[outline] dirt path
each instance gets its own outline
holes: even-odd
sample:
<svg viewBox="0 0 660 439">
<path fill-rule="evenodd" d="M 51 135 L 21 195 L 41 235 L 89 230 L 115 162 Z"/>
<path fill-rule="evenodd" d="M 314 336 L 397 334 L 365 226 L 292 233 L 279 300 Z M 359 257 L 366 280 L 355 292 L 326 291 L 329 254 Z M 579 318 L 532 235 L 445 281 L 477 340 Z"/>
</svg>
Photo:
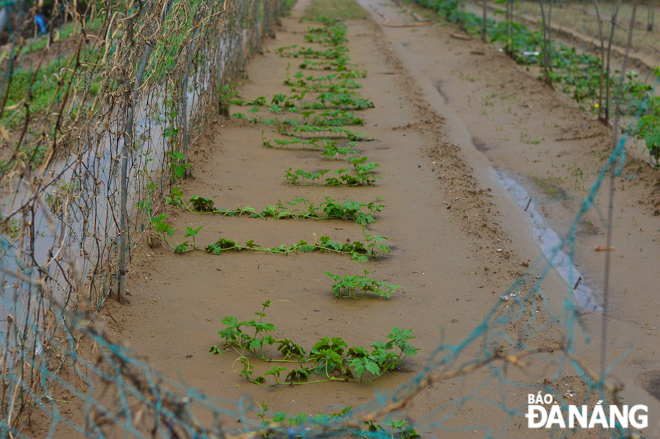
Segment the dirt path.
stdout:
<svg viewBox="0 0 660 439">
<path fill-rule="evenodd" d="M 463 147 L 463 151 L 472 163 L 482 164 L 485 156 L 490 163 L 475 168 L 475 175 L 484 183 L 492 179 L 492 168 L 503 171 L 528 190 L 548 226 L 561 235 L 568 232 L 580 207 L 579 201 L 585 197 L 611 147 L 611 136 L 563 95 L 543 87 L 520 66 L 478 41 L 463 41 L 449 37 L 452 29 L 434 27 L 428 31 L 405 29 L 383 29 L 393 51 L 408 68 L 433 107 L 446 118 L 450 139 Z M 632 345 L 632 350 L 620 367 L 614 369 L 613 376 L 625 384 L 627 398 L 658 409 L 658 403 L 643 388 L 659 396 L 658 386 L 660 343 L 657 332 L 660 310 L 653 300 L 658 291 L 655 264 L 660 252 L 657 240 L 659 221 L 655 213 L 658 207 L 657 175 L 633 151 L 625 169 L 631 178 L 617 180 L 615 201 L 614 242 L 616 249 L 612 267 L 610 298 L 612 325 L 608 334 L 609 362 L 621 355 Z M 604 253 L 593 252 L 594 246 L 605 244 L 604 225 L 597 210 L 592 209 L 577 226 L 576 264 L 597 303 L 602 303 Z M 503 204 L 509 195 L 494 191 L 495 201 L 506 218 L 505 224 L 522 216 L 520 205 L 508 211 Z M 396 9 L 388 2 L 369 1 L 364 3 L 376 14 L 394 17 Z M 591 334 L 598 340 L 601 321 L 599 313 L 586 313 L 585 317 Z M 598 195 L 595 205 L 605 216 L 607 205 L 606 195 Z M 528 226 L 513 234 L 514 240 L 524 240 L 531 232 Z M 565 195 L 563 202 L 552 198 Z M 599 340 L 591 346 L 601 346 Z"/>
<path fill-rule="evenodd" d="M 578 186 L 590 184 L 600 162 L 594 163 L 594 153 L 609 147 L 605 137 L 580 141 L 553 141 L 560 137 L 574 137 L 599 130 L 562 97 L 543 88 L 508 59 L 477 42 L 449 38 L 450 27 L 383 28 L 369 20 L 349 22 L 350 59 L 369 71 L 360 93 L 375 102 L 375 108 L 361 112 L 368 124 L 362 129 L 376 141 L 358 143 L 358 149 L 379 165 L 380 180 L 374 187 L 348 188 L 298 187 L 285 183 L 285 169 L 339 169 L 344 164 L 321 160 L 317 152 L 268 149 L 261 146 L 261 126 L 235 120 L 218 121 L 208 142 L 195 152 L 195 179 L 181 185 L 187 198 L 194 194 L 213 199 L 217 207 L 251 206 L 260 211 L 267 205 L 302 197 L 320 202 L 326 194 L 340 201 L 351 199 L 366 203 L 380 196 L 386 208 L 368 228 L 371 234 L 389 237 L 390 257 L 357 266 L 348 256 L 319 253 L 282 255 L 241 252 L 215 256 L 199 252 L 177 255 L 167 247 L 143 250 L 130 274 L 130 306 L 109 308 L 120 324 L 111 327 L 138 355 L 145 356 L 156 369 L 211 394 L 235 400 L 248 392 L 275 411 L 317 413 L 367 403 L 378 389 L 394 389 L 421 371 L 440 340 L 440 327 L 448 344 L 460 343 L 480 322 L 526 265 L 541 255 L 522 207 L 498 184 L 493 168 L 502 170 L 525 186 L 538 202 L 549 199 L 529 176 L 570 175 L 572 162 L 585 172 Z M 308 350 L 320 336 L 341 336 L 350 345 L 368 346 L 373 340 L 383 340 L 393 326 L 414 330 L 419 354 L 404 361 L 402 370 L 368 384 L 339 383 L 273 388 L 253 386 L 239 375 L 235 352 L 209 356 L 209 347 L 219 341 L 220 319 L 229 315 L 248 320 L 265 299 L 288 301 L 275 303 L 267 312 L 268 320 L 277 325 L 277 337 L 295 338 Z M 625 384 L 624 400 L 650 406 L 650 420 L 660 420 L 659 404 L 643 388 L 642 374 L 659 370 L 658 313 L 654 264 L 658 259 L 657 221 L 651 205 L 637 203 L 653 196 L 643 183 L 627 183 L 620 202 L 612 292 L 614 304 L 608 342 L 610 361 L 624 353 L 632 341 L 632 352 L 612 373 Z M 204 226 L 196 239 L 199 244 L 226 238 L 242 243 L 249 240 L 270 247 L 326 236 L 337 242 L 362 240 L 360 226 L 348 220 L 267 220 L 198 215 L 168 206 L 167 210 L 180 242 L 184 228 Z M 301 44 L 307 24 L 296 21 L 305 3 L 301 1 L 262 56 L 257 56 L 248 67 L 249 79 L 239 90 L 244 99 L 290 92 L 282 83 L 288 63 L 294 74 L 297 61 L 274 54 L 276 47 Z M 323 273 L 356 274 L 364 265 L 372 278 L 403 286 L 391 299 L 348 300 L 335 298 L 330 291 L 332 281 Z M 450 422 L 471 427 L 469 432 L 452 433 L 452 437 L 476 437 L 472 431 L 511 429 L 505 437 L 544 437 L 545 432 L 505 425 L 506 417 L 499 408 L 470 401 Z M 404 411 L 412 420 L 419 420 L 442 405 L 477 388 L 488 375 L 480 371 L 466 381 L 433 385 Z M 591 226 L 584 221 L 576 245 L 576 261 L 590 291 L 600 291 L 603 254 L 593 252 L 593 245 L 604 245 L 604 236 L 587 234 Z M 578 206 L 574 201 L 532 207 L 543 211 L 550 226 L 560 233 L 566 230 Z M 598 370 L 600 313 L 586 310 L 582 316 L 593 338 L 589 346 L 579 345 L 577 353 Z M 560 311 L 567 289 L 566 283 L 553 271 L 542 285 L 552 309 Z M 409 19 L 387 2 L 364 0 L 377 22 L 387 15 L 394 24 Z M 530 343 L 540 346 L 558 342 L 561 336 L 552 325 Z M 514 408 L 525 405 L 526 391 L 505 390 Z M 499 401 L 505 394 L 496 386 L 481 388 L 479 396 Z M 523 379 L 530 386 L 542 380 L 546 370 L 539 368 Z M 463 352 L 465 361 L 478 352 L 478 344 Z M 259 373 L 271 368 L 255 360 L 252 364 Z M 638 180 L 656 178 L 641 170 Z"/>
</svg>

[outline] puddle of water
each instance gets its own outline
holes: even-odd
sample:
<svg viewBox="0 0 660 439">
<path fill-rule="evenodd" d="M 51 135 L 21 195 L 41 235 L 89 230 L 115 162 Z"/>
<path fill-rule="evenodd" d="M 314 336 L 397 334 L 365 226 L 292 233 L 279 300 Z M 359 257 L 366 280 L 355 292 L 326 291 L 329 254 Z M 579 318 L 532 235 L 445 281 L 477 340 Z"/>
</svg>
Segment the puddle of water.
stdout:
<svg viewBox="0 0 660 439">
<path fill-rule="evenodd" d="M 532 236 L 541 249 L 544 255 L 571 288 L 581 276 L 583 280 L 574 291 L 575 297 L 580 306 L 593 310 L 599 310 L 603 309 L 595 302 L 591 290 L 585 284 L 585 277 L 578 272 L 571 259 L 567 254 L 560 250 L 562 243 L 562 238 L 544 223 L 543 216 L 536 211 L 534 199 L 525 213 L 532 225 Z M 526 206 L 531 197 L 526 190 L 514 180 L 501 171 L 495 171 L 495 175 L 498 182 L 513 198 L 523 210 Z"/>
</svg>

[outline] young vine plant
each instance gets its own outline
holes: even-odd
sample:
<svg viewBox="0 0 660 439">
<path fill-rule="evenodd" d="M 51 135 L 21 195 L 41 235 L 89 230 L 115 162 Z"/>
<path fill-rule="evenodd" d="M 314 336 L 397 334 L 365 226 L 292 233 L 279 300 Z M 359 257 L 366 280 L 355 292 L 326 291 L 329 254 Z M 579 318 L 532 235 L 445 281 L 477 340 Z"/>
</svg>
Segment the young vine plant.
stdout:
<svg viewBox="0 0 660 439">
<path fill-rule="evenodd" d="M 218 209 L 212 199 L 193 195 L 187 204 L 183 199 L 183 193 L 178 187 L 174 187 L 166 199 L 166 203 L 185 208 L 190 212 L 202 214 L 217 214 L 234 217 L 246 215 L 251 218 L 296 219 L 327 219 L 352 220 L 364 227 L 375 222 L 374 215 L 383 211 L 385 206 L 377 202 L 380 198 L 376 196 L 376 202 L 363 203 L 348 199 L 342 203 L 326 195 L 324 200 L 318 204 L 301 197 L 295 198 L 291 201 L 284 202 L 280 200 L 274 205 L 267 205 L 261 213 L 249 206 L 243 207 L 239 206 L 235 209 Z M 363 208 L 367 211 L 362 212 Z"/>
<path fill-rule="evenodd" d="M 335 275 L 327 271 L 323 272 L 336 282 L 332 287 L 332 292 L 338 297 L 365 298 L 370 294 L 385 298 L 389 298 L 394 290 L 403 288 L 399 285 L 390 285 L 383 281 L 377 281 L 366 277 L 371 272 L 363 268 L 363 275 L 345 276 Z"/>
<path fill-rule="evenodd" d="M 210 354 L 222 354 L 232 347 L 239 355 L 238 361 L 242 366 L 240 374 L 254 384 L 272 386 L 287 384 L 292 385 L 338 381 L 366 382 L 375 380 L 386 373 L 399 369 L 401 364 L 407 357 L 416 355 L 419 349 L 411 345 L 409 340 L 414 339 L 413 331 L 394 327 L 386 337 L 389 341 L 375 341 L 367 348 L 360 346 L 349 346 L 341 337 L 325 337 L 318 340 L 308 352 L 299 344 L 290 339 L 276 339 L 271 333 L 277 328 L 274 324 L 265 322 L 265 312 L 272 303 L 269 299 L 262 304 L 262 310 L 255 313 L 257 319 L 239 321 L 235 316 L 224 317 L 220 322 L 226 326 L 218 332 L 222 338 L 218 343 L 210 347 Z M 248 354 L 268 363 L 278 363 L 262 375 L 255 375 L 254 368 L 250 362 Z M 269 347 L 273 348 L 278 354 L 269 353 Z"/>
</svg>

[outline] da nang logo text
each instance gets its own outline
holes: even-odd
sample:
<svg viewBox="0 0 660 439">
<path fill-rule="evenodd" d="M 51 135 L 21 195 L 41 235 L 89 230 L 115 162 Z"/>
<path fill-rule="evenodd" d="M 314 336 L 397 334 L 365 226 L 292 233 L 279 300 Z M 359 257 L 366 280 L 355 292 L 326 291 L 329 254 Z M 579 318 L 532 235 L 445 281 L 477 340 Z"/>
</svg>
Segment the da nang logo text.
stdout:
<svg viewBox="0 0 660 439">
<path fill-rule="evenodd" d="M 549 394 L 542 395 L 539 391 L 538 395 L 528 394 L 528 410 L 525 416 L 528 420 L 528 427 L 533 429 L 542 428 L 551 428 L 555 426 L 562 428 L 613 428 L 617 427 L 642 429 L 648 427 L 648 408 L 644 405 L 635 405 L 631 407 L 624 405 L 620 407 L 612 404 L 607 409 L 602 405 L 602 400 L 598 402 L 590 413 L 587 406 L 568 405 L 563 413 L 560 405 L 555 403 L 553 395 Z M 553 405 L 547 408 L 540 404 Z"/>
</svg>

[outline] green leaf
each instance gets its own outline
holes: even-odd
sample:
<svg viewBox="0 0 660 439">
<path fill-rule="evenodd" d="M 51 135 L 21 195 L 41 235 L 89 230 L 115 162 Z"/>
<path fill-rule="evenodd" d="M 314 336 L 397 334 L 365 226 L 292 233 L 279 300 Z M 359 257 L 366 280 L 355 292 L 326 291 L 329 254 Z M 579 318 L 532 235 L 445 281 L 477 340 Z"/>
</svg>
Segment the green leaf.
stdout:
<svg viewBox="0 0 660 439">
<path fill-rule="evenodd" d="M 276 423 L 281 423 L 285 421 L 287 417 L 287 414 L 284 412 L 278 412 L 274 414 L 272 420 Z"/>
<path fill-rule="evenodd" d="M 364 347 L 358 346 L 354 346 L 349 349 L 348 353 L 350 357 L 366 357 L 368 356 L 368 352 Z"/>
<path fill-rule="evenodd" d="M 408 421 L 402 420 L 392 419 L 388 419 L 383 422 L 383 425 L 390 425 L 394 428 L 398 429 L 402 429 L 406 426 L 407 422 Z"/>
<path fill-rule="evenodd" d="M 174 229 L 169 224 L 161 222 L 158 222 L 153 225 L 154 230 L 158 232 L 165 233 L 166 233 L 171 237 L 172 237 L 174 233 Z"/>
<path fill-rule="evenodd" d="M 187 251 L 187 247 L 189 243 L 190 242 L 186 241 L 176 246 L 174 250 L 176 254 L 183 254 Z"/>
<path fill-rule="evenodd" d="M 366 256 L 358 253 L 353 253 L 351 259 L 355 262 L 368 262 L 369 260 L 370 259 Z"/>
<path fill-rule="evenodd" d="M 363 358 L 357 358 L 350 361 L 349 364 L 354 370 L 354 372 L 357 378 L 361 378 L 362 376 L 366 371 L 365 362 Z"/>
<path fill-rule="evenodd" d="M 346 406 L 339 412 L 332 413 L 330 416 L 332 418 L 337 417 L 342 418 L 347 416 L 350 412 L 352 408 L 352 406 Z"/>
<path fill-rule="evenodd" d="M 157 217 L 151 219 L 151 223 L 159 223 L 168 216 L 167 214 L 163 214 Z"/>
<path fill-rule="evenodd" d="M 289 339 L 285 339 L 277 341 L 279 345 L 277 349 L 280 353 L 286 357 L 293 356 L 301 358 L 305 356 L 306 352 L 303 348 Z"/>
<path fill-rule="evenodd" d="M 181 130 L 179 129 L 175 129 L 171 127 L 167 127 L 163 132 L 163 136 L 167 138 L 175 136 Z"/>
<path fill-rule="evenodd" d="M 375 376 L 379 376 L 381 372 L 379 365 L 372 361 L 368 359 L 365 359 L 365 366 L 367 370 Z"/>
<path fill-rule="evenodd" d="M 285 381 L 291 381 L 296 380 L 299 382 L 304 379 L 308 379 L 310 375 L 310 373 L 307 369 L 301 368 L 303 369 L 291 369 L 285 378 Z"/>
<path fill-rule="evenodd" d="M 395 327 L 393 327 L 390 332 L 390 333 L 387 337 L 394 341 L 413 339 L 416 338 L 413 334 L 413 330 L 407 330 Z"/>
<path fill-rule="evenodd" d="M 238 321 L 236 317 L 232 316 L 227 316 L 221 320 L 221 323 L 228 325 L 234 328 L 238 327 Z"/>
<path fill-rule="evenodd" d="M 272 368 L 264 373 L 264 375 L 269 375 L 278 376 L 282 373 L 281 372 L 286 370 L 286 368 L 284 367 L 272 366 Z"/>
<path fill-rule="evenodd" d="M 199 231 L 203 228 L 203 225 L 195 229 L 193 229 L 190 227 L 186 227 L 186 234 L 184 235 L 184 239 L 186 237 L 192 237 L 197 236 Z"/>
<path fill-rule="evenodd" d="M 196 211 L 205 212 L 210 212 L 214 210 L 214 201 L 208 198 L 201 197 L 196 195 L 193 195 L 190 200 L 190 203 L 192 207 L 192 210 Z"/>
</svg>

